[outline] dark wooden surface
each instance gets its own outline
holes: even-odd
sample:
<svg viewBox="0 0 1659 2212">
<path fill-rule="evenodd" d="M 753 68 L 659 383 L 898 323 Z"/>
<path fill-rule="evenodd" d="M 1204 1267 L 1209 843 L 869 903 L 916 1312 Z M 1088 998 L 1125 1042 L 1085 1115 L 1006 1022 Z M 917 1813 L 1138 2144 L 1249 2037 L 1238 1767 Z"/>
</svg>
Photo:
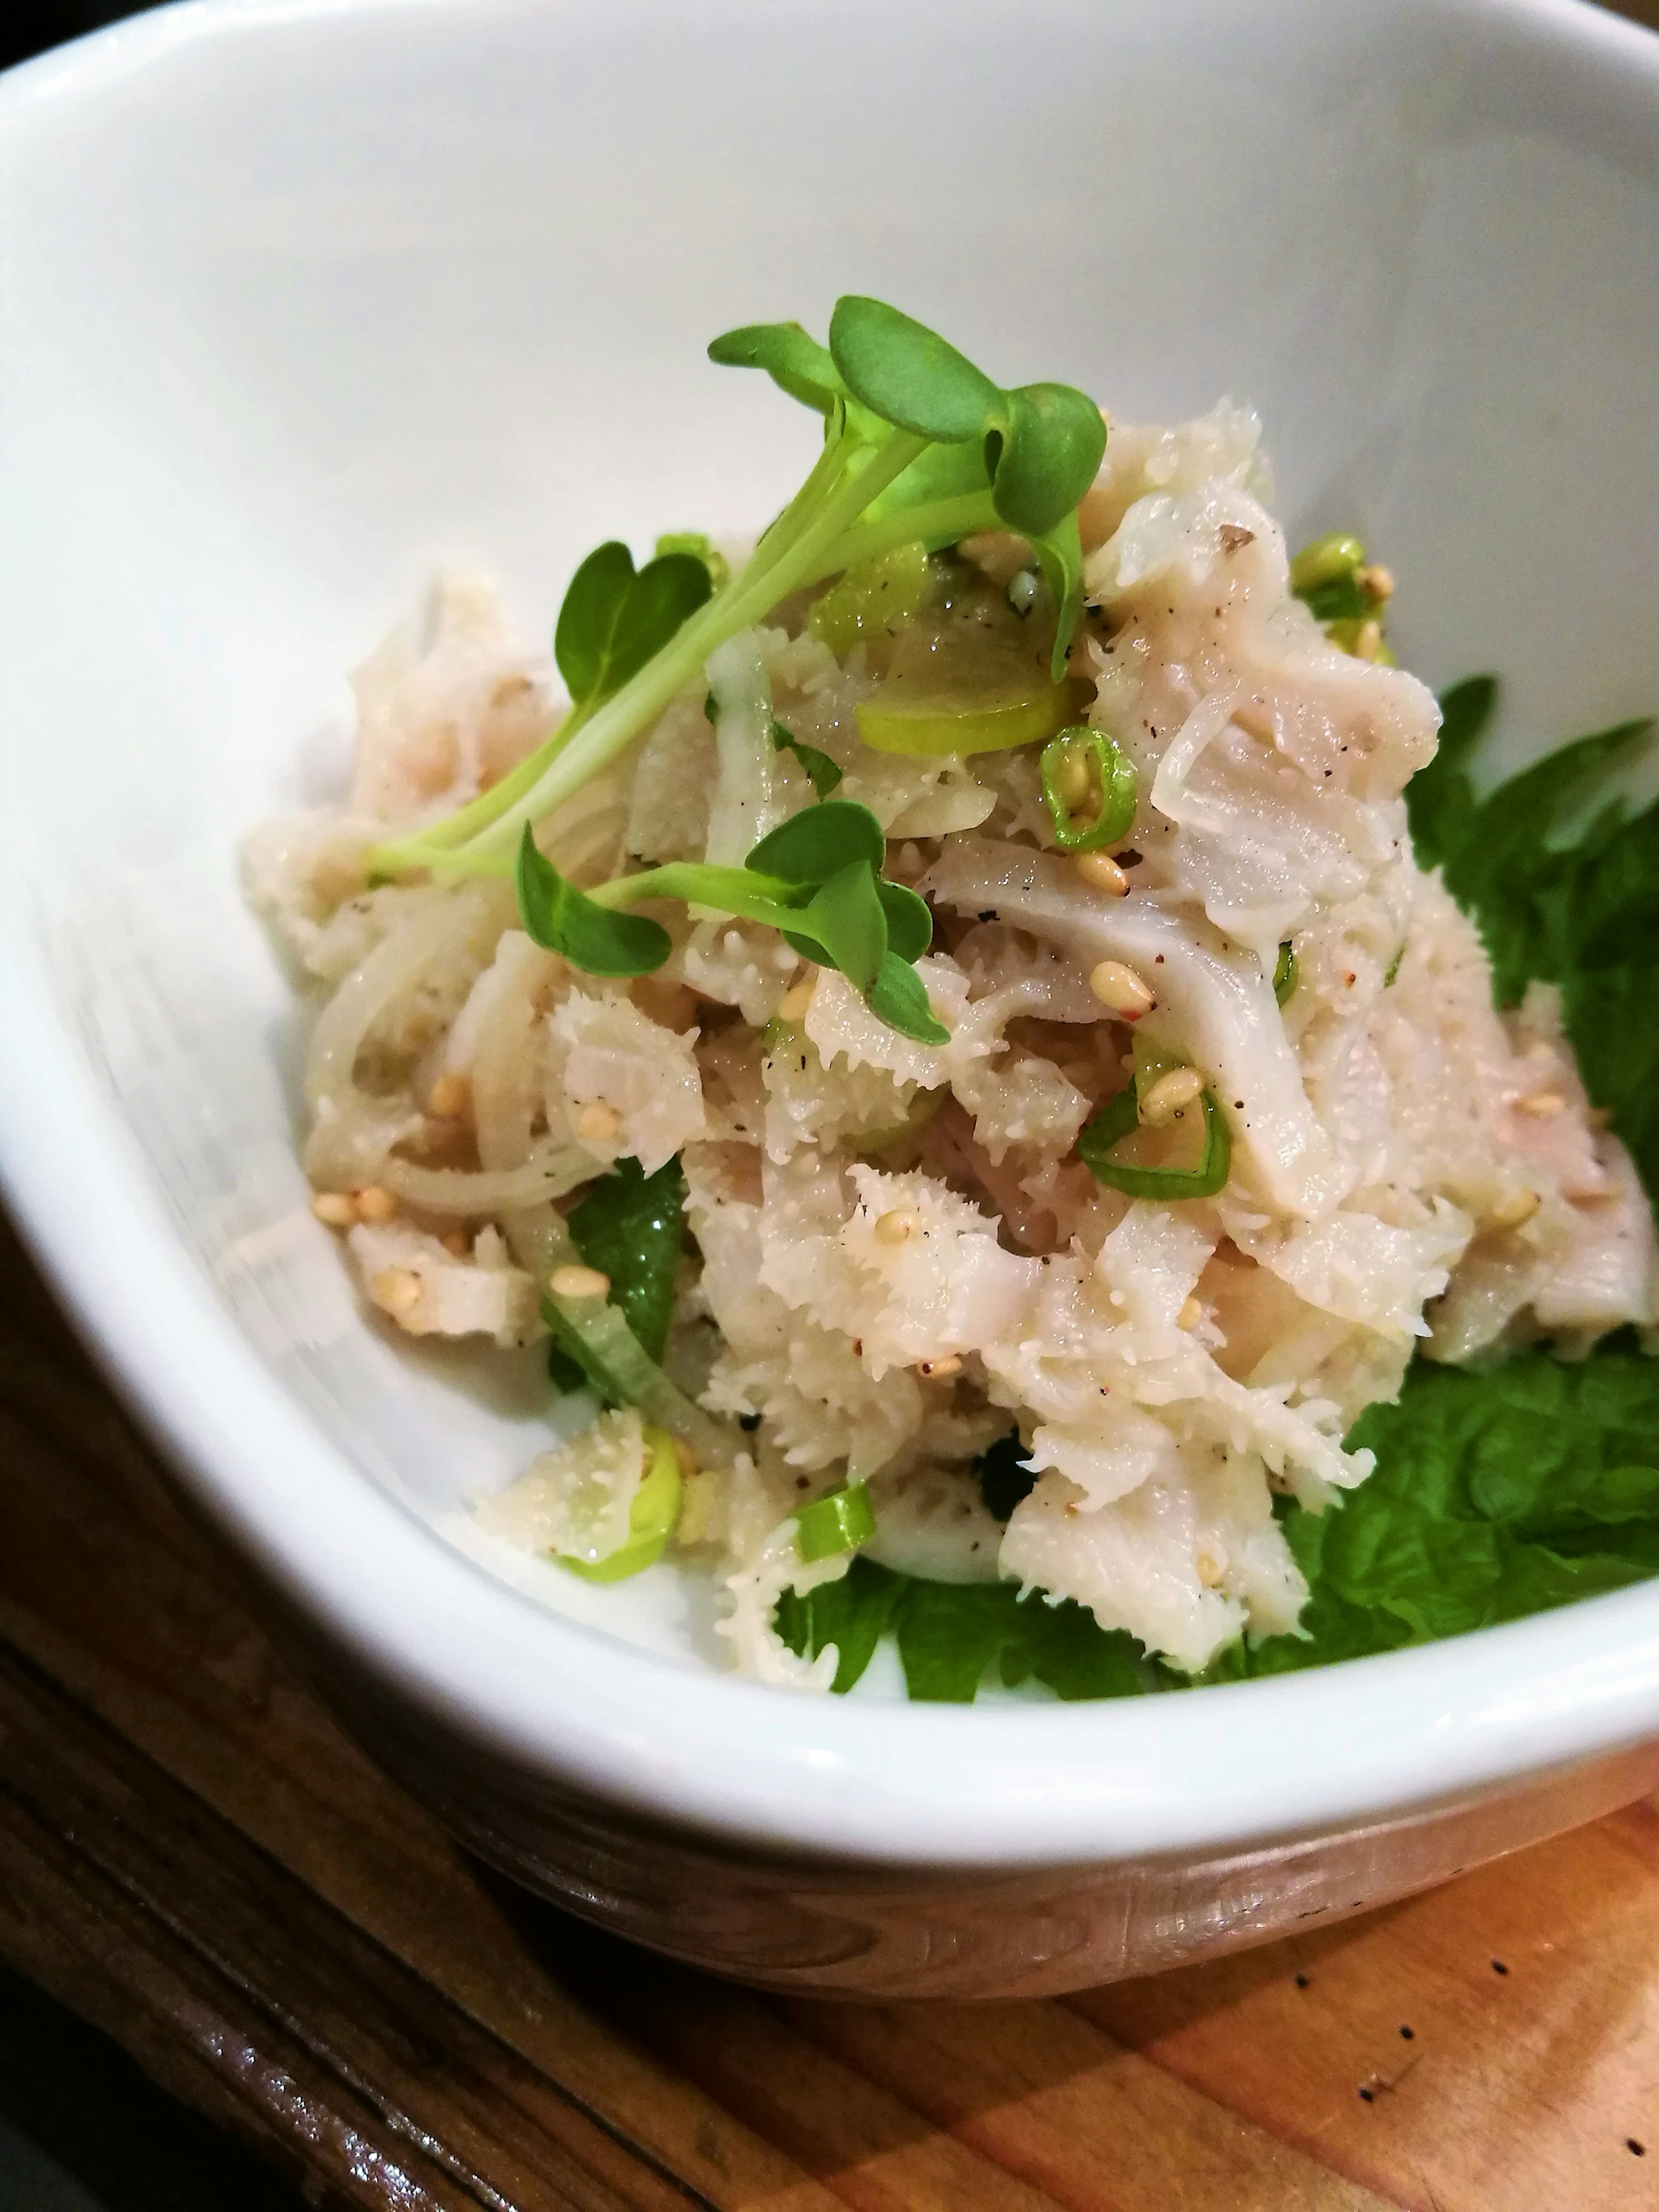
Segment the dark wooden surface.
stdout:
<svg viewBox="0 0 1659 2212">
<path fill-rule="evenodd" d="M 361 1756 L 285 1670 L 93 1373 L 21 1253 L 0 1244 L 0 1955 L 119 2040 L 159 2081 L 268 2154 L 319 2204 L 399 2208 L 769 2208 L 769 2212 L 954 2212 L 1062 2206 L 1121 2212 L 1589 2211 L 1659 2205 L 1659 1814 L 1644 1806 L 1367 1919 L 1212 1966 L 1054 2002 L 889 2008 L 763 1998 L 701 1978 L 593 1933 L 479 1868 Z"/>
</svg>

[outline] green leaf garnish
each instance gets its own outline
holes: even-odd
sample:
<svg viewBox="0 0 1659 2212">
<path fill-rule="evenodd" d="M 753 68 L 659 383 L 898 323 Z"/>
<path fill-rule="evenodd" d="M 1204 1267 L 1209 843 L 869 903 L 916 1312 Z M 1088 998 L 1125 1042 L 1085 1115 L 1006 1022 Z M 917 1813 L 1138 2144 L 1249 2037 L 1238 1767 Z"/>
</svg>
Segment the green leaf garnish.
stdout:
<svg viewBox="0 0 1659 2212">
<path fill-rule="evenodd" d="M 852 860 L 818 888 L 797 927 L 814 937 L 827 958 L 863 994 L 867 994 L 877 980 L 888 949 L 886 917 L 878 891 L 875 874 L 866 860 Z"/>
<path fill-rule="evenodd" d="M 879 878 L 875 887 L 886 919 L 888 947 L 902 962 L 913 963 L 927 951 L 932 940 L 933 916 L 925 899 L 908 887 Z"/>
<path fill-rule="evenodd" d="M 772 735 L 774 750 L 792 752 L 809 777 L 817 797 L 822 800 L 843 781 L 843 770 L 827 753 L 795 737 L 781 721 L 773 719 Z"/>
<path fill-rule="evenodd" d="M 1106 425 L 1098 408 L 1082 392 L 1064 385 L 1043 382 L 1017 388 L 1002 396 L 1000 416 L 986 430 L 986 454 L 998 514 L 1009 528 L 1037 542 L 1047 538 L 1074 513 L 1099 471 L 1107 441 Z"/>
<path fill-rule="evenodd" d="M 915 969 L 890 948 L 883 959 L 874 983 L 866 995 L 871 1009 L 898 1033 L 922 1044 L 939 1046 L 949 1043 L 951 1033 L 933 1014 L 924 986 Z"/>
<path fill-rule="evenodd" d="M 945 339 L 910 317 L 876 299 L 848 295 L 837 301 L 830 325 L 830 351 L 846 388 L 881 420 L 936 442 L 960 443 L 981 435 L 986 420 L 1001 396 L 988 379 Z"/>
<path fill-rule="evenodd" d="M 609 977 L 629 977 L 652 973 L 667 958 L 672 945 L 665 930 L 649 918 L 619 913 L 595 902 L 567 881 L 538 848 L 528 822 L 521 834 L 516 878 L 520 912 L 527 933 L 538 945 L 559 953 L 584 972 Z"/>
<path fill-rule="evenodd" d="M 848 866 L 862 860 L 878 872 L 885 860 L 885 836 L 876 817 L 867 807 L 850 800 L 826 800 L 790 817 L 751 848 L 744 863 L 747 869 L 793 884 L 818 885 Z"/>
<path fill-rule="evenodd" d="M 592 1182 L 567 1218 L 567 1225 L 581 1260 L 610 1278 L 610 1300 L 621 1310 L 634 1335 L 653 1361 L 661 1362 L 672 1316 L 676 1278 L 683 1243 L 686 1182 L 677 1156 L 647 1177 L 636 1158 L 623 1158 L 612 1170 Z"/>
<path fill-rule="evenodd" d="M 746 325 L 725 333 L 709 343 L 708 357 L 718 365 L 757 368 L 764 371 L 789 396 L 827 416 L 846 393 L 833 356 L 810 336 L 798 322 Z"/>
</svg>

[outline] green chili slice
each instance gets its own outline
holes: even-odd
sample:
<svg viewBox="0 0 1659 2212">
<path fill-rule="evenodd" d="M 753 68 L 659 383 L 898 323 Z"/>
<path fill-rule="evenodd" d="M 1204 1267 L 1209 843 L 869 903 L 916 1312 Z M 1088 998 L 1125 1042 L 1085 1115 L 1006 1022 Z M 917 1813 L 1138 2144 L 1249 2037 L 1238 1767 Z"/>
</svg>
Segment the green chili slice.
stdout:
<svg viewBox="0 0 1659 2212">
<path fill-rule="evenodd" d="M 1117 1146 L 1139 1127 L 1136 1084 L 1132 1083 L 1109 1102 L 1085 1126 L 1079 1140 L 1079 1156 L 1098 1182 L 1132 1198 L 1156 1200 L 1190 1200 L 1212 1195 L 1224 1187 L 1231 1168 L 1231 1135 L 1224 1118 L 1209 1091 L 1200 1094 L 1205 1127 L 1205 1147 L 1200 1161 L 1191 1169 L 1150 1166 L 1113 1157 Z"/>
<path fill-rule="evenodd" d="M 1293 945 L 1290 939 L 1280 942 L 1273 979 L 1273 989 L 1278 1005 L 1282 1008 L 1295 991 L 1297 981 L 1297 966 Z"/>
<path fill-rule="evenodd" d="M 599 1560 L 586 1561 L 561 1553 L 560 1565 L 589 1582 L 610 1583 L 626 1578 L 656 1563 L 665 1550 L 679 1513 L 683 1483 L 672 1437 L 664 1430 L 647 1426 L 644 1434 L 651 1458 L 630 1509 L 628 1539 L 618 1548 Z"/>
<path fill-rule="evenodd" d="M 1127 832 L 1134 819 L 1137 800 L 1137 778 L 1133 764 L 1109 736 L 1085 723 L 1065 727 L 1045 745 L 1040 761 L 1042 788 L 1057 847 L 1066 852 L 1092 850 L 1117 841 Z M 1078 795 L 1079 780 L 1091 793 L 1097 783 L 1100 802 L 1092 819 L 1077 817 L 1072 811 L 1071 800 Z"/>
<path fill-rule="evenodd" d="M 797 1547 L 802 1561 L 809 1565 L 857 1548 L 876 1534 L 876 1521 L 866 1483 L 856 1480 L 822 1496 L 797 1511 Z"/>
</svg>

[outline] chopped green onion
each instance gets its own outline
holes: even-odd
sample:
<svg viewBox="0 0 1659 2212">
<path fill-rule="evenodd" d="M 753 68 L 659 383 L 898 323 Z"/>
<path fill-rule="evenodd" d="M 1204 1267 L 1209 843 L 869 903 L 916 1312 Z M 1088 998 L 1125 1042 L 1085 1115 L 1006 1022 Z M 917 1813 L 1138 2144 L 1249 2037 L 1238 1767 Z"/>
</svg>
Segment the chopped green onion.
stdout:
<svg viewBox="0 0 1659 2212">
<path fill-rule="evenodd" d="M 1200 1094 L 1205 1127 L 1204 1152 L 1195 1165 L 1187 1169 L 1148 1165 L 1114 1156 L 1117 1146 L 1139 1129 L 1138 1083 L 1132 1083 L 1109 1101 L 1085 1126 L 1079 1140 L 1079 1155 L 1097 1182 L 1138 1200 L 1176 1200 L 1209 1197 L 1224 1188 L 1231 1164 L 1231 1136 L 1225 1120 L 1209 1091 Z"/>
<path fill-rule="evenodd" d="M 857 1549 L 876 1534 L 876 1521 L 866 1484 L 857 1480 L 826 1493 L 797 1511 L 797 1548 L 803 1563 L 811 1564 Z"/>
<path fill-rule="evenodd" d="M 1093 850 L 1122 838 L 1133 823 L 1138 799 L 1135 766 L 1109 736 L 1086 724 L 1074 724 L 1061 731 L 1046 744 L 1039 761 L 1042 787 L 1057 847 L 1066 852 Z M 1078 820 L 1070 801 L 1081 792 L 1086 799 L 1098 787 L 1099 801 L 1092 819 Z"/>
<path fill-rule="evenodd" d="M 1297 981 L 1297 966 L 1293 945 L 1290 939 L 1280 942 L 1273 979 L 1273 990 L 1278 1005 L 1282 1008 L 1295 991 Z"/>
<path fill-rule="evenodd" d="M 560 1553 L 560 1565 L 589 1582 L 610 1583 L 629 1577 L 657 1562 L 665 1550 L 678 1516 L 683 1481 L 672 1437 L 664 1430 L 649 1426 L 643 1431 L 649 1458 L 646 1471 L 630 1508 L 628 1540 L 617 1549 L 599 1560 L 587 1561 Z"/>
</svg>

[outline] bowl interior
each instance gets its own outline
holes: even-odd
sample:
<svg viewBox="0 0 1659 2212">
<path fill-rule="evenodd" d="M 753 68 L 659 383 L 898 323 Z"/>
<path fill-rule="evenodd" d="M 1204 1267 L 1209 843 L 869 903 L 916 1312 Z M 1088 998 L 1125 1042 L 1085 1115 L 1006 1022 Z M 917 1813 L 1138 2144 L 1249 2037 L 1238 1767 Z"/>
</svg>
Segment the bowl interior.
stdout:
<svg viewBox="0 0 1659 2212">
<path fill-rule="evenodd" d="M 1489 667 L 1506 679 L 1502 746 L 1511 759 L 1659 702 L 1659 587 L 1650 536 L 1659 500 L 1659 79 L 1641 34 L 1570 8 L 1321 5 L 907 0 L 907 5 L 541 4 L 541 0 L 276 1 L 178 9 L 21 72 L 0 88 L 0 220 L 5 253 L 0 534 L 0 709 L 9 744 L 3 926 L 102 1101 L 98 1133 L 285 1392 L 372 1483 L 538 1601 L 662 1652 L 708 1653 L 706 1599 L 669 1571 L 600 1592 L 475 1539 L 462 1501 L 523 1465 L 545 1419 L 537 1368 L 402 1354 L 362 1321 L 295 1163 L 297 1011 L 236 884 L 235 842 L 260 817 L 337 790 L 347 757 L 346 673 L 446 562 L 492 568 L 528 636 L 544 635 L 574 562 L 599 538 L 695 526 L 740 533 L 774 511 L 810 459 L 811 422 L 765 385 L 707 365 L 706 340 L 731 323 L 792 313 L 820 328 L 839 290 L 873 290 L 939 325 L 1006 382 L 1048 374 L 1082 383 L 1121 418 L 1179 418 L 1228 393 L 1260 409 L 1291 533 L 1352 525 L 1398 573 L 1398 648 L 1431 682 Z M 50 1244 L 40 1193 L 18 1194 Z"/>
</svg>

